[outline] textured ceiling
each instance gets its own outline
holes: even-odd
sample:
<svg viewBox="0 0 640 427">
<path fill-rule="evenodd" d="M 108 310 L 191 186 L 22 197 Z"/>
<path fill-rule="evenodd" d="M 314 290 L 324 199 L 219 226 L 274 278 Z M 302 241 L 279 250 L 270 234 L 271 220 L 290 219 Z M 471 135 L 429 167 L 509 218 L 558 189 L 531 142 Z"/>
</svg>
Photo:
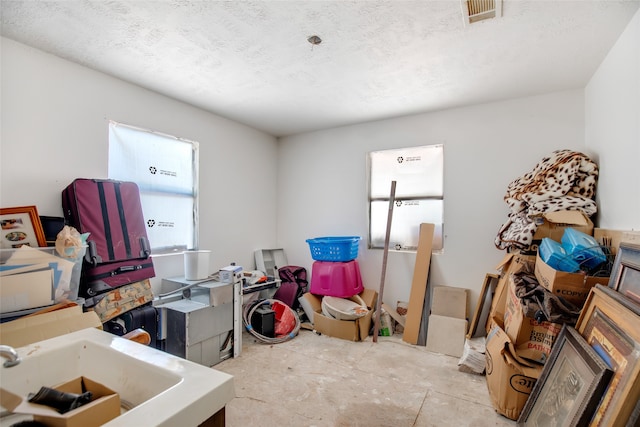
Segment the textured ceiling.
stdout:
<svg viewBox="0 0 640 427">
<path fill-rule="evenodd" d="M 464 26 L 459 0 L 385 1 L 82 1 L 2 1 L 2 35 L 6 37 L 194 105 L 277 136 L 397 116 L 490 101 L 584 87 L 640 5 L 640 0 L 613 1 L 607 0 L 503 0 L 503 17 Z M 317 33 L 324 42 L 314 48 L 306 38 Z"/>
</svg>

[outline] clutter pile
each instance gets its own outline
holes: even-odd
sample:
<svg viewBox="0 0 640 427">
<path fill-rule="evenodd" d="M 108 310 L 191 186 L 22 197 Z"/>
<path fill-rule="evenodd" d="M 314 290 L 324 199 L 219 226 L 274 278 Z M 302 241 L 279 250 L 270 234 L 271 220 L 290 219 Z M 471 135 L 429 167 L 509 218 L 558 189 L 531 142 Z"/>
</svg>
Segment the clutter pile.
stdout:
<svg viewBox="0 0 640 427">
<path fill-rule="evenodd" d="M 357 259 L 360 236 L 332 236 L 307 239 L 313 260 L 310 289 L 299 298 L 300 304 L 313 328 L 317 333 L 353 341 L 360 341 L 369 336 L 372 324 L 373 309 L 377 300 L 377 292 L 364 288 Z"/>
<path fill-rule="evenodd" d="M 637 425 L 639 414 L 633 415 L 632 411 L 640 396 L 640 376 L 634 373 L 626 392 L 616 389 L 614 371 L 620 367 L 612 337 L 592 332 L 605 315 L 593 306 L 598 294 L 608 298 L 614 311 L 624 311 L 633 325 L 640 325 L 640 300 L 635 301 L 608 287 L 618 278 L 611 277 L 611 271 L 619 261 L 619 247 L 611 244 L 608 230 L 595 229 L 589 217 L 595 213 L 595 186 L 598 174 L 597 166 L 583 154 L 567 150 L 558 150 L 542 160 L 531 172 L 512 182 L 504 198 L 510 208 L 509 219 L 500 229 L 495 242 L 497 247 L 508 252 L 498 267 L 499 276 L 486 320 L 485 362 L 488 391 L 495 410 L 508 418 L 518 421 L 518 425 L 547 425 L 549 420 L 565 425 L 586 425 L 593 420 L 601 420 L 590 425 Z M 572 378 L 581 382 L 555 396 L 560 400 L 553 404 L 547 397 Z M 618 336 L 639 343 L 640 333 L 631 327 Z M 634 372 L 640 371 L 640 363 L 637 357 L 622 363 L 632 363 Z M 601 399 L 604 393 L 617 403 L 614 407 Z M 592 378 L 578 366 L 591 366 Z M 609 423 L 599 424 L 605 418 Z M 613 325 L 616 320 L 606 319 Z M 627 410 L 621 402 L 627 402 Z"/>
<path fill-rule="evenodd" d="M 533 170 L 516 179 L 509 184 L 504 199 L 509 207 L 508 219 L 501 227 L 495 240 L 495 244 L 498 249 L 525 249 L 532 244 L 537 227 L 544 221 L 544 215 L 551 212 L 564 211 L 578 211 L 589 217 L 596 213 L 595 193 L 599 170 L 597 165 L 584 154 L 566 149 L 555 151 L 540 161 Z"/>
</svg>

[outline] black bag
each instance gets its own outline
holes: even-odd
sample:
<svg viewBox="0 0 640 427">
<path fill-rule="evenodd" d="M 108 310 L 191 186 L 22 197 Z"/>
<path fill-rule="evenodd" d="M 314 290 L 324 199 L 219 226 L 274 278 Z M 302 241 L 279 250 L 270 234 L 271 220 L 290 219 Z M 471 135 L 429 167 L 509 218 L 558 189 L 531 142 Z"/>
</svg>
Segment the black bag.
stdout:
<svg viewBox="0 0 640 427">
<path fill-rule="evenodd" d="M 273 298 L 283 302 L 293 309 L 297 309 L 299 306 L 298 298 L 308 291 L 307 271 L 304 267 L 294 266 L 285 266 L 278 269 L 278 271 L 281 281 L 281 283 Z"/>
<path fill-rule="evenodd" d="M 108 321 L 103 324 L 103 329 L 115 335 L 121 336 L 139 328 L 143 329 L 148 332 L 151 338 L 150 346 L 156 348 L 158 344 L 157 339 L 158 327 L 159 321 L 157 309 L 150 303 L 131 310 L 115 318 Z"/>
</svg>

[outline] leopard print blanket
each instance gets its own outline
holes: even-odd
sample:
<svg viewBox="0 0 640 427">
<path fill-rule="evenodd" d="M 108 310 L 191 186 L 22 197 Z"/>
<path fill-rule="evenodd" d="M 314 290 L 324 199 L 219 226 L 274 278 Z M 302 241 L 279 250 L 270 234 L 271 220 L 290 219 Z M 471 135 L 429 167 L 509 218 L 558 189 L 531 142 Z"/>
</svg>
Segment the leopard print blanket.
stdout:
<svg viewBox="0 0 640 427">
<path fill-rule="evenodd" d="M 537 228 L 534 218 L 544 213 L 562 210 L 579 210 L 589 216 L 596 213 L 597 207 L 594 201 L 599 170 L 597 165 L 584 154 L 565 149 L 555 151 L 540 161 L 532 171 L 518 178 L 509 184 L 504 199 L 509 207 L 508 219 L 501 227 L 495 239 L 495 244 L 498 249 L 526 249 L 532 242 L 533 236 Z"/>
</svg>

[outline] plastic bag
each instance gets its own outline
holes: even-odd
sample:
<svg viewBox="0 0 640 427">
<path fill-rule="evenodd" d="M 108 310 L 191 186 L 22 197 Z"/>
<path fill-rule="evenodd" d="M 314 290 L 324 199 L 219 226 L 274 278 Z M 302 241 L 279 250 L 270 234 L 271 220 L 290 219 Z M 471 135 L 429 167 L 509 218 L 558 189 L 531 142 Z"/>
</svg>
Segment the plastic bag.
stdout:
<svg viewBox="0 0 640 427">
<path fill-rule="evenodd" d="M 275 336 L 282 336 L 290 333 L 294 328 L 296 323 L 295 318 L 293 312 L 287 305 L 283 303 L 278 301 L 274 301 L 271 308 L 275 313 Z"/>
<path fill-rule="evenodd" d="M 62 257 L 66 258 L 77 259 L 79 256 L 83 256 L 83 246 L 85 246 L 89 233 L 81 234 L 73 227 L 65 225 L 62 230 L 58 233 L 55 244 L 56 252 Z"/>
</svg>

